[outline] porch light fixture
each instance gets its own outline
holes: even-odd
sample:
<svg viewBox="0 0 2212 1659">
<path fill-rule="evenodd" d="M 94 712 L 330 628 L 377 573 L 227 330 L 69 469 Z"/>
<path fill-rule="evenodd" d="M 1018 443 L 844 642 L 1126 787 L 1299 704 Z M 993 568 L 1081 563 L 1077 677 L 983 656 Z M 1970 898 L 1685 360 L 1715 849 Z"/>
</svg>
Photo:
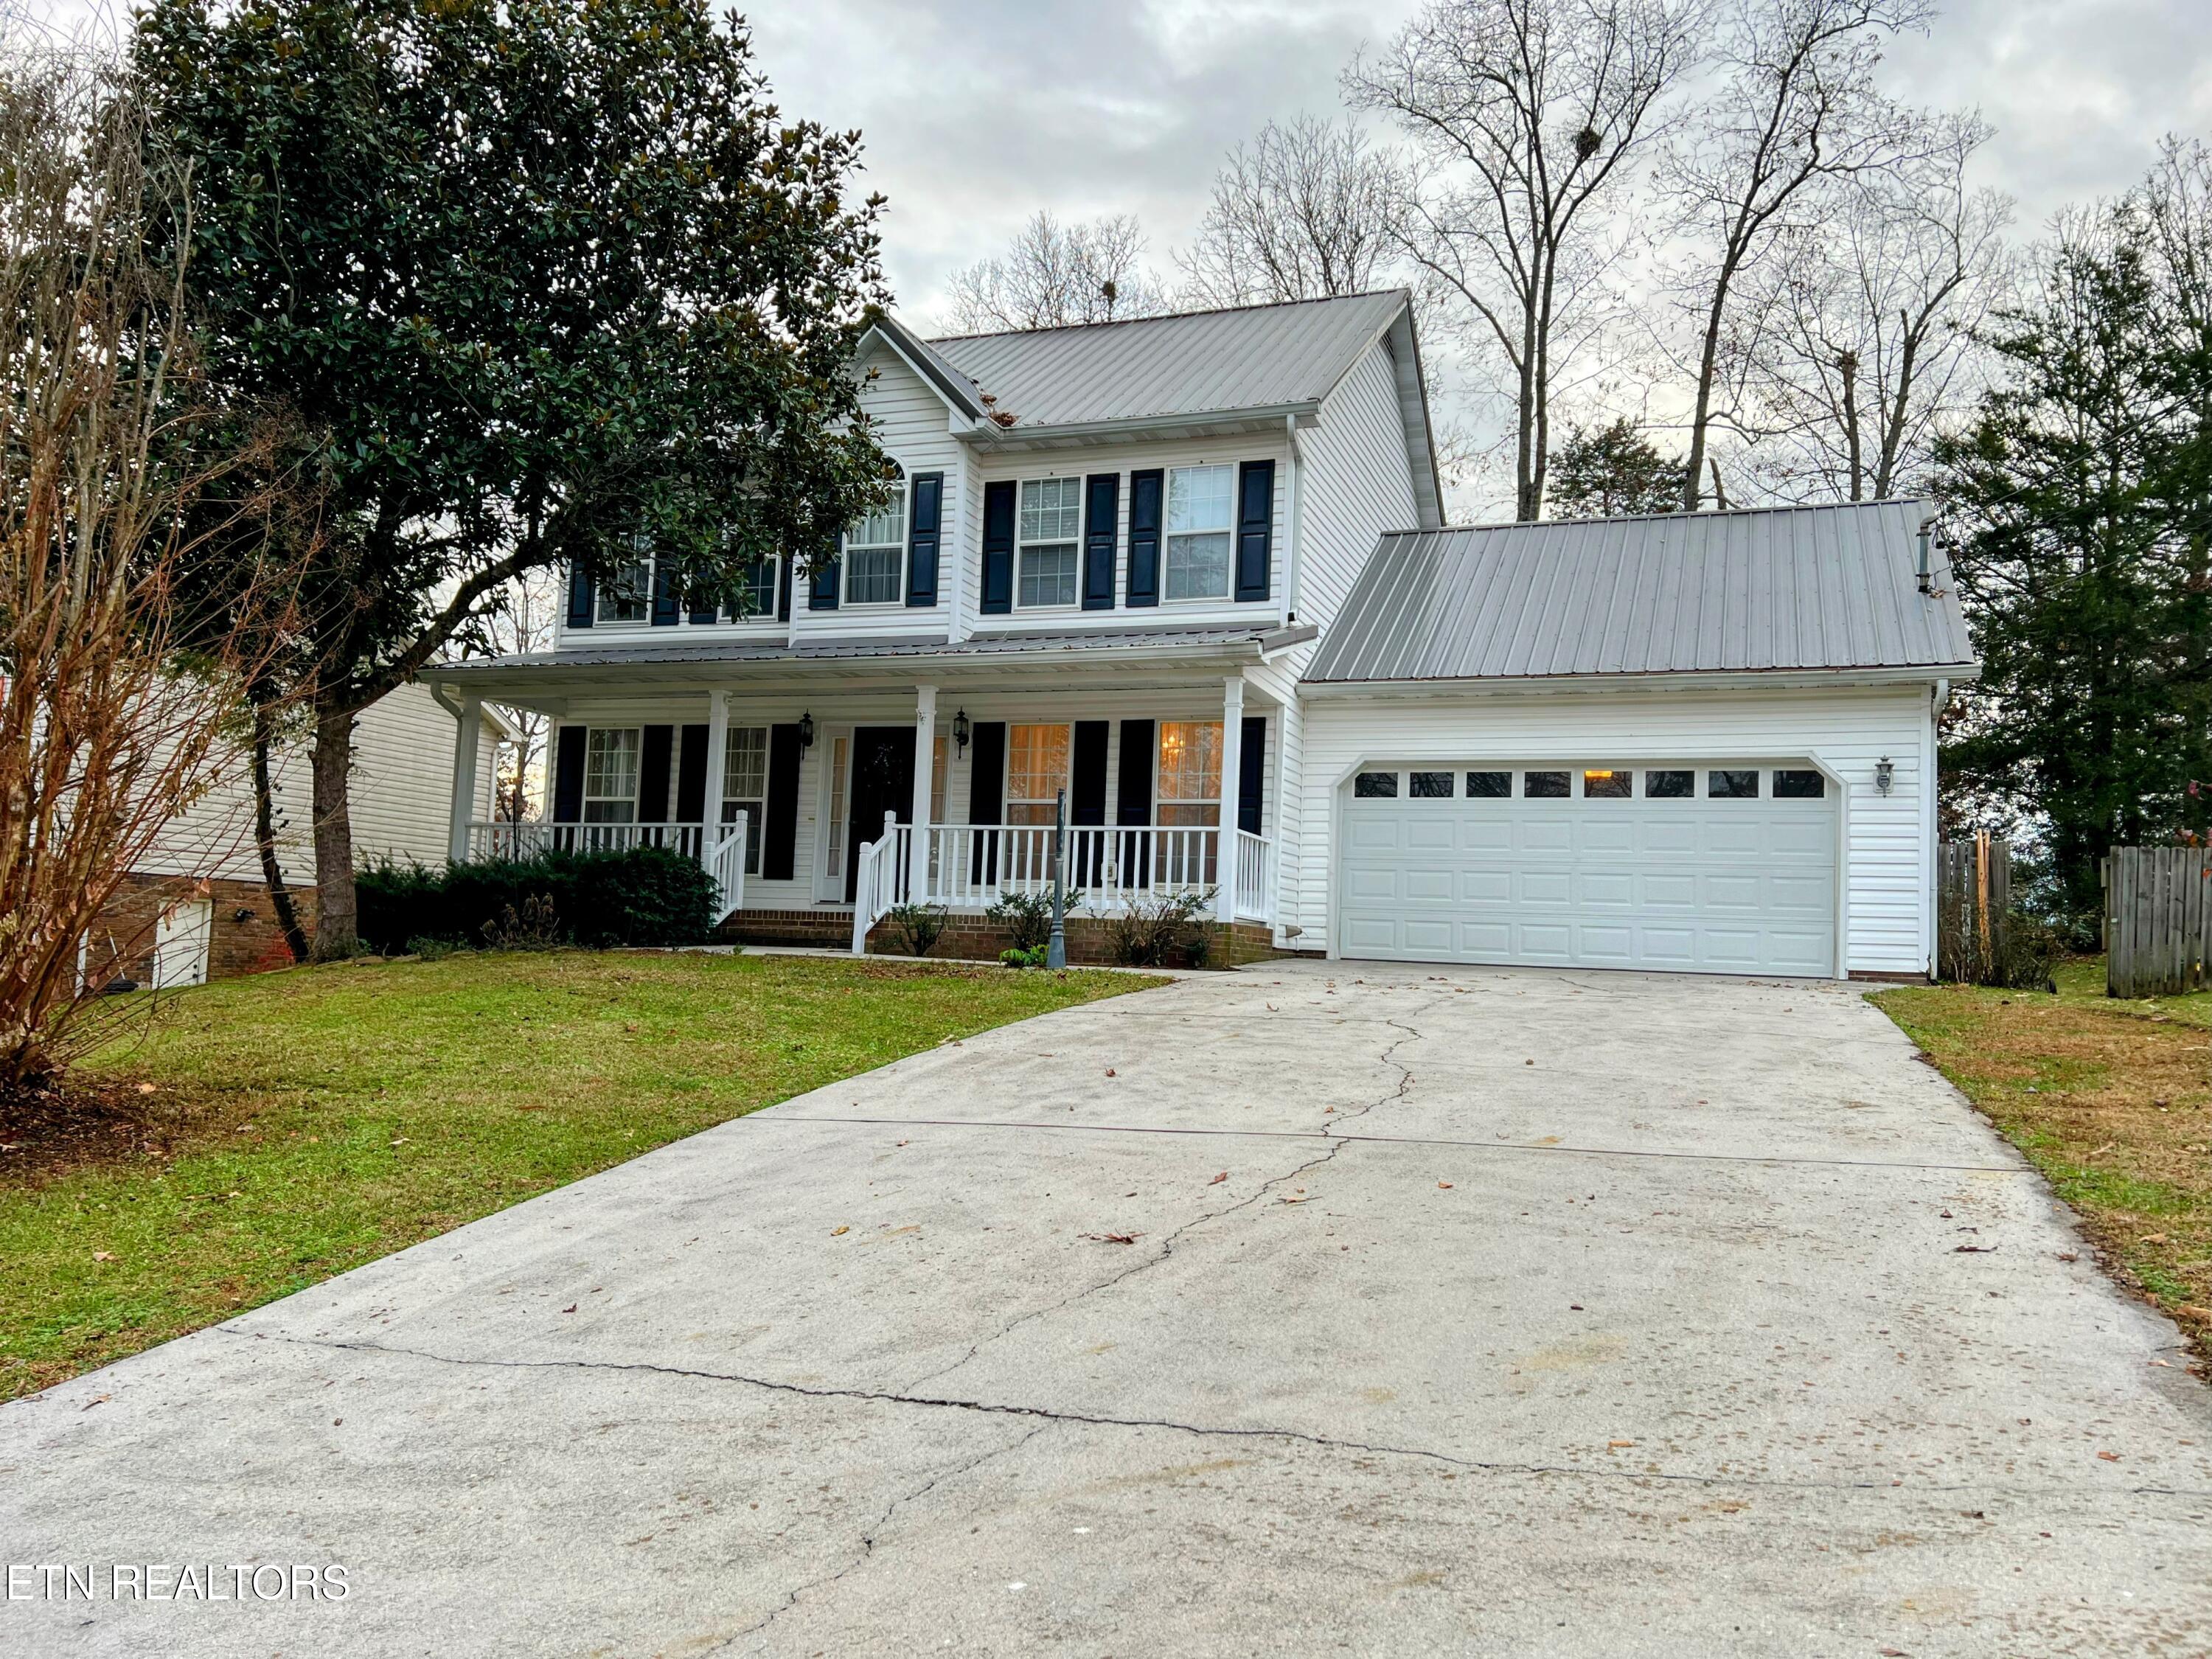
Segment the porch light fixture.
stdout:
<svg viewBox="0 0 2212 1659">
<path fill-rule="evenodd" d="M 811 748 L 815 735 L 814 723 L 811 712 L 803 713 L 799 726 L 799 733 L 802 749 Z"/>
<path fill-rule="evenodd" d="M 1875 772 L 1875 781 L 1878 793 L 1885 796 L 1890 793 L 1893 783 L 1894 769 L 1891 758 L 1886 756 L 1879 758 Z"/>
<path fill-rule="evenodd" d="M 951 733 L 958 753 L 963 754 L 972 736 L 972 724 L 963 708 L 957 712 L 951 724 Z"/>
</svg>

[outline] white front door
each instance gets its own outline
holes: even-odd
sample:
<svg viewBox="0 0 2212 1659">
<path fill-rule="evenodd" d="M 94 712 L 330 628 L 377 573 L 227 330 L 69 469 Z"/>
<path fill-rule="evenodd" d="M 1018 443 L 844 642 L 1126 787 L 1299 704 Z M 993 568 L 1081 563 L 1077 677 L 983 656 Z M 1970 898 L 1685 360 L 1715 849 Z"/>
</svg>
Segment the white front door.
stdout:
<svg viewBox="0 0 2212 1659">
<path fill-rule="evenodd" d="M 1337 877 L 1339 953 L 1346 957 L 1826 976 L 1836 974 L 1839 811 L 1834 786 L 1808 763 L 1532 766 L 1473 761 L 1365 770 L 1346 784 Z"/>
<path fill-rule="evenodd" d="M 158 921 L 153 962 L 152 988 L 167 989 L 205 983 L 208 970 L 212 911 L 211 902 L 205 899 L 182 902 L 163 912 Z"/>
</svg>

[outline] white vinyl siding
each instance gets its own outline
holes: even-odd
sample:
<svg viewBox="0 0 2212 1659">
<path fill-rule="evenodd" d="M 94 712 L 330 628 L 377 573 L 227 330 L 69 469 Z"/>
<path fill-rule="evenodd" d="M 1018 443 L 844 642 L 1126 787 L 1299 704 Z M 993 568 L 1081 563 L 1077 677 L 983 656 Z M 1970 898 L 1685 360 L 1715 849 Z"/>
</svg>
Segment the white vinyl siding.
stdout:
<svg viewBox="0 0 2212 1659">
<path fill-rule="evenodd" d="M 1300 520 L 1302 538 L 1294 601 L 1299 621 L 1325 626 L 1339 611 L 1354 580 L 1385 532 L 1416 527 L 1419 523 L 1392 360 L 1386 344 L 1378 341 L 1344 379 L 1322 405 L 1317 426 L 1301 434 Z"/>
<path fill-rule="evenodd" d="M 1448 697 L 1331 696 L 1306 702 L 1298 831 L 1284 875 L 1285 921 L 1304 930 L 1298 944 L 1310 949 L 1331 938 L 1334 852 L 1341 780 L 1368 762 L 1407 769 L 1425 762 L 1445 766 L 1474 755 L 1502 765 L 1549 763 L 1737 765 L 1813 761 L 1841 778 L 1846 789 L 1833 803 L 1844 818 L 1844 965 L 1851 971 L 1909 974 L 1925 971 L 1931 831 L 1927 817 L 1929 690 L 1914 688 L 1628 696 L 1564 690 L 1541 695 Z M 1894 767 L 1891 792 L 1881 795 L 1874 784 L 1877 763 L 1886 756 Z"/>
</svg>

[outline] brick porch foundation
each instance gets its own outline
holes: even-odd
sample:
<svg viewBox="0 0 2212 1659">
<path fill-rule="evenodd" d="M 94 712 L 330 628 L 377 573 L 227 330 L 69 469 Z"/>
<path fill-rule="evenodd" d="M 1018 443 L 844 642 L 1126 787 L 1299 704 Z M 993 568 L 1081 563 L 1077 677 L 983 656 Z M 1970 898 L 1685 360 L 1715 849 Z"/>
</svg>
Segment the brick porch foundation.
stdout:
<svg viewBox="0 0 2212 1659">
<path fill-rule="evenodd" d="M 719 930 L 720 937 L 734 943 L 849 948 L 852 922 L 849 910 L 785 910 L 733 912 Z M 930 951 L 931 957 L 994 960 L 1013 945 L 1009 932 L 981 915 L 952 915 Z M 1279 956 L 1267 925 L 1242 921 L 1228 928 L 1212 925 L 1206 967 L 1228 968 Z M 1105 921 L 1097 917 L 1069 917 L 1066 925 L 1068 960 L 1076 965 L 1115 965 Z M 870 954 L 902 957 L 909 954 L 897 926 L 886 918 L 871 931 L 866 945 Z"/>
</svg>

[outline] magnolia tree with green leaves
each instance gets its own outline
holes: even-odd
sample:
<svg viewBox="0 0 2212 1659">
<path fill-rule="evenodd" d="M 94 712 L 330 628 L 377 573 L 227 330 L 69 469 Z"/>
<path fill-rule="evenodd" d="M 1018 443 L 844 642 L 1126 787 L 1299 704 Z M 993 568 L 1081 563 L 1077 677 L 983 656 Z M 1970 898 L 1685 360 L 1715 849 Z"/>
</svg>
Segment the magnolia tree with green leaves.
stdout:
<svg viewBox="0 0 2212 1659">
<path fill-rule="evenodd" d="M 284 477 L 312 481 L 315 551 L 283 673 L 301 690 L 312 732 L 317 957 L 346 954 L 356 940 L 347 788 L 356 719 L 447 649 L 477 640 L 521 576 L 570 562 L 599 576 L 647 551 L 684 603 L 738 591 L 763 560 L 816 557 L 883 492 L 885 465 L 861 416 L 849 356 L 881 292 L 876 198 L 855 192 L 859 138 L 781 112 L 754 64 L 745 26 L 692 0 L 155 0 L 140 21 L 134 52 L 157 148 L 191 179 L 190 290 L 209 378 L 240 405 L 285 411 Z"/>
</svg>

